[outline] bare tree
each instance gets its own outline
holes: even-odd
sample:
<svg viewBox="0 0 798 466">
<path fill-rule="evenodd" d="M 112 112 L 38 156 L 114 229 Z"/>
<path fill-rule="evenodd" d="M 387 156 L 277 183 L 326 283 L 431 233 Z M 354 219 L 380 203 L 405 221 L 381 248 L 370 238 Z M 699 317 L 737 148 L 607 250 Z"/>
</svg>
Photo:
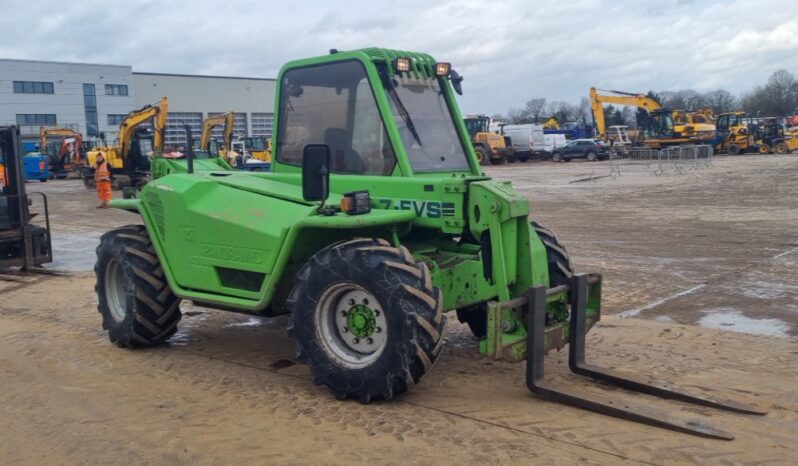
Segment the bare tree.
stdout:
<svg viewBox="0 0 798 466">
<path fill-rule="evenodd" d="M 798 105 L 798 82 L 792 74 L 783 69 L 777 71 L 772 74 L 765 85 L 756 87 L 748 94 L 743 97 L 742 101 L 744 109 L 751 114 L 760 114 L 763 116 L 780 116 L 793 113 Z"/>
<path fill-rule="evenodd" d="M 691 111 L 700 108 L 708 106 L 708 103 L 704 95 L 701 94 L 696 91 L 687 89 L 689 90 L 669 91 L 660 92 L 660 102 L 662 106 L 666 108 Z"/>
<path fill-rule="evenodd" d="M 533 98 L 526 102 L 526 106 L 525 109 L 528 117 L 532 123 L 540 123 L 544 117 L 544 113 L 546 109 L 546 98 Z"/>
<path fill-rule="evenodd" d="M 719 90 L 710 91 L 704 94 L 704 98 L 707 104 L 715 114 L 732 111 L 738 108 L 738 99 L 728 91 L 724 89 L 717 89 Z"/>
<path fill-rule="evenodd" d="M 592 121 L 592 110 L 590 102 L 587 97 L 581 97 L 580 101 L 578 105 L 575 109 L 574 120 L 582 124 L 588 124 L 588 122 Z"/>
<path fill-rule="evenodd" d="M 527 113 L 526 109 L 518 108 L 513 108 L 507 111 L 507 117 L 506 121 L 510 124 L 522 124 L 532 122 Z"/>
</svg>

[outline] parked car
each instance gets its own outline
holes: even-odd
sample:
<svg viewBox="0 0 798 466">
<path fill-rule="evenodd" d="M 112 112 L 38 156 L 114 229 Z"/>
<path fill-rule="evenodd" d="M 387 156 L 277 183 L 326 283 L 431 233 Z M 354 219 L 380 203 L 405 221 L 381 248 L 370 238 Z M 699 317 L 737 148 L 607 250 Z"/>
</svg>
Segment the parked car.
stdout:
<svg viewBox="0 0 798 466">
<path fill-rule="evenodd" d="M 564 146 L 553 150 L 551 154 L 551 160 L 559 162 L 579 158 L 583 158 L 589 161 L 604 160 L 607 156 L 608 152 L 604 145 L 597 142 L 591 139 L 576 139 L 569 142 Z"/>
</svg>

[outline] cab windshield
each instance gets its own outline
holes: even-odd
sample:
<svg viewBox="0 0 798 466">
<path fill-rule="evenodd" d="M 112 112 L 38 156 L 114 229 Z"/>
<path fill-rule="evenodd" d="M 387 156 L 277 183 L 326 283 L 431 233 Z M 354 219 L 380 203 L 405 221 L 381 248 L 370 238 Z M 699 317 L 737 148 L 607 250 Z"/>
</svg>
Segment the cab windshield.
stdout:
<svg viewBox="0 0 798 466">
<path fill-rule="evenodd" d="M 247 142 L 247 146 L 250 150 L 257 151 L 266 151 L 266 143 L 265 138 L 257 138 L 248 138 L 246 142 Z"/>
<path fill-rule="evenodd" d="M 478 133 L 484 133 L 489 131 L 488 126 L 489 119 L 485 118 L 477 118 L 471 117 L 464 120 L 467 130 L 469 134 L 472 138 Z"/>
<path fill-rule="evenodd" d="M 414 172 L 466 171 L 470 169 L 467 157 L 444 97 L 438 80 L 397 75 L 389 79 L 383 75 L 385 91 L 391 106 L 393 117 L 400 134 L 412 168 Z"/>
</svg>

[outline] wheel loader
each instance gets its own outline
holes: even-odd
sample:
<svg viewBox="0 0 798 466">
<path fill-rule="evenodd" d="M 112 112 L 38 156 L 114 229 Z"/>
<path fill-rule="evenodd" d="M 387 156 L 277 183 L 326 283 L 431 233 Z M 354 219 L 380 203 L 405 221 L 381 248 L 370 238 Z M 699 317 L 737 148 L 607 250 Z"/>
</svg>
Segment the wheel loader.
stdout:
<svg viewBox="0 0 798 466">
<path fill-rule="evenodd" d="M 468 115 L 464 120 L 467 131 L 470 136 L 477 159 L 480 165 L 501 164 L 508 162 L 512 163 L 517 161 L 518 157 L 509 138 L 495 132 L 490 132 L 490 117 L 483 115 Z"/>
<path fill-rule="evenodd" d="M 101 237 L 95 268 L 99 311 L 111 341 L 124 348 L 146 347 L 166 343 L 178 328 L 181 300 L 212 308 L 266 317 L 290 314 L 289 333 L 296 343 L 296 359 L 309 365 L 315 383 L 328 386 L 338 399 L 392 399 L 414 388 L 440 358 L 449 310 L 472 329 L 484 357 L 512 362 L 527 361 L 527 387 L 541 397 L 614 416 L 707 437 L 730 439 L 733 435 L 700 422 L 688 422 L 627 402 L 598 400 L 572 387 L 557 386 L 543 379 L 544 353 L 570 345 L 572 371 L 627 388 L 715 407 L 753 413 L 757 408 L 685 392 L 677 388 L 602 369 L 585 363 L 585 333 L 599 320 L 602 282 L 599 274 L 576 274 L 567 251 L 552 232 L 531 219 L 529 201 L 508 182 L 491 179 L 482 172 L 454 95 L 462 93 L 462 78 L 449 64 L 422 53 L 370 48 L 288 62 L 277 75 L 273 171 L 261 173 L 224 169 L 206 160 L 164 159 L 156 154 L 151 162 L 153 177 L 134 199 L 114 200 L 111 206 L 139 214 L 143 223 L 112 230 Z"/>
</svg>

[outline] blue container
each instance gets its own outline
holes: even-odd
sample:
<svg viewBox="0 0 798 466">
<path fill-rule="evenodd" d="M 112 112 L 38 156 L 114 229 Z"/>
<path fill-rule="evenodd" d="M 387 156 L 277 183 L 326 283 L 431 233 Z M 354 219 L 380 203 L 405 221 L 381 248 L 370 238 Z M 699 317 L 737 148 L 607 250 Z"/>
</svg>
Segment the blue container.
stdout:
<svg viewBox="0 0 798 466">
<path fill-rule="evenodd" d="M 28 181 L 38 180 L 44 182 L 48 179 L 50 175 L 47 157 L 37 152 L 26 153 L 23 159 L 24 171 L 25 179 Z"/>
</svg>

